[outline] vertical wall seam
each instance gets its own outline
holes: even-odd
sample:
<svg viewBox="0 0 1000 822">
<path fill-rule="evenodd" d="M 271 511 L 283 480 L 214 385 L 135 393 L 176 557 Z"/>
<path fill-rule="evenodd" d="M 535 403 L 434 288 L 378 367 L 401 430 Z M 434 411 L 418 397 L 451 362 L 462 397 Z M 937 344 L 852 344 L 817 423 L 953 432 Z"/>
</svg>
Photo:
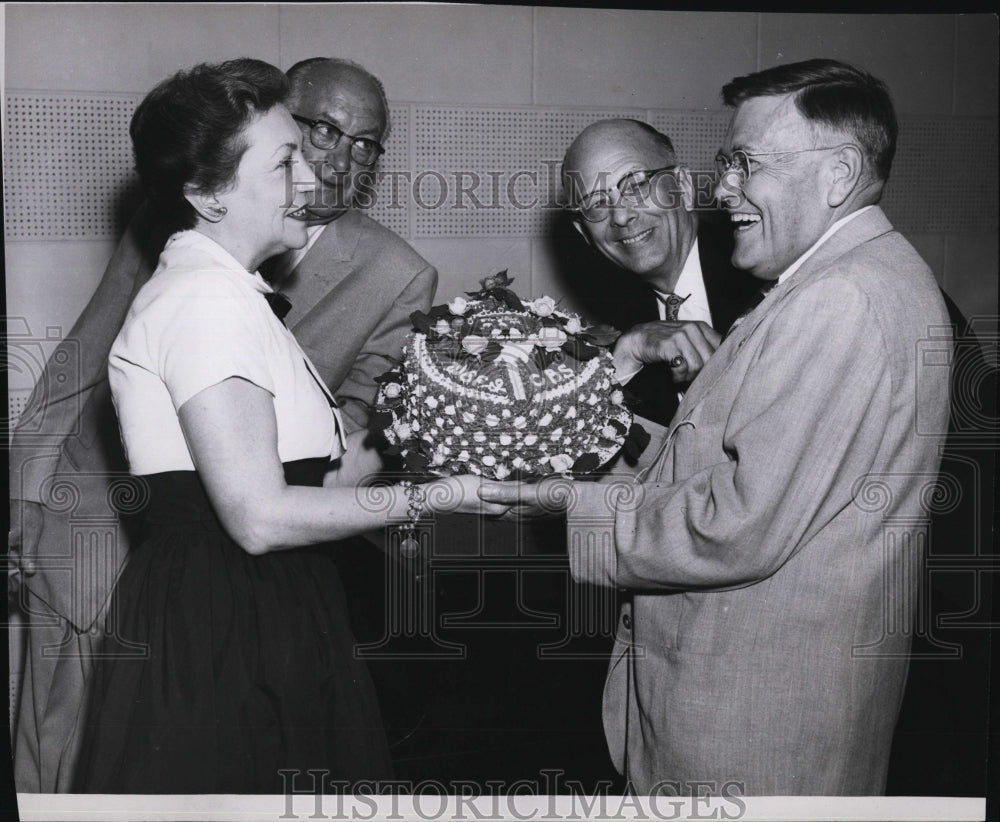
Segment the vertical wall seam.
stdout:
<svg viewBox="0 0 1000 822">
<path fill-rule="evenodd" d="M 953 50 L 952 73 L 951 96 L 951 106 L 950 113 L 954 116 L 957 112 L 958 74 L 959 46 L 959 17 L 955 15 L 953 26 Z"/>
<path fill-rule="evenodd" d="M 538 22 L 537 18 L 538 12 L 538 8 L 533 5 L 532 10 L 531 51 L 530 76 L 531 92 L 531 105 L 537 104 L 536 71 L 537 57 L 536 52 L 538 40 L 537 31 Z"/>
<path fill-rule="evenodd" d="M 762 33 L 763 13 L 759 12 L 756 15 L 756 66 L 755 70 L 759 72 L 762 68 Z"/>
<path fill-rule="evenodd" d="M 277 44 L 277 51 L 278 67 L 281 69 L 284 63 L 283 59 L 281 34 L 282 30 L 281 21 L 281 4 L 277 4 L 277 34 L 276 38 Z"/>
</svg>

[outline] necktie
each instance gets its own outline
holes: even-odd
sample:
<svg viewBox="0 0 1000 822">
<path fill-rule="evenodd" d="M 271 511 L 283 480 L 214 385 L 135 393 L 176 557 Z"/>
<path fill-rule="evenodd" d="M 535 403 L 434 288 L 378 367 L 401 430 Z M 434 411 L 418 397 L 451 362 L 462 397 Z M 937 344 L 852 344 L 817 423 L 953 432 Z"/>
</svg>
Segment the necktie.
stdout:
<svg viewBox="0 0 1000 822">
<path fill-rule="evenodd" d="M 291 303 L 289 299 L 283 295 L 277 292 L 271 292 L 269 293 L 264 293 L 263 296 L 276 316 L 281 320 L 286 316 L 291 308 Z"/>
<path fill-rule="evenodd" d="M 738 316 L 734 320 L 732 324 L 726 333 L 728 337 L 733 331 L 756 307 L 762 303 L 770 291 L 778 284 L 777 280 L 767 282 L 763 285 L 751 296 L 746 305 Z"/>
<path fill-rule="evenodd" d="M 677 320 L 679 309 L 682 304 L 690 297 L 690 293 L 687 297 L 681 297 L 676 294 L 672 293 L 666 295 L 656 292 L 656 296 L 659 302 L 663 304 L 665 309 L 664 318 L 667 321 L 673 321 Z"/>
</svg>

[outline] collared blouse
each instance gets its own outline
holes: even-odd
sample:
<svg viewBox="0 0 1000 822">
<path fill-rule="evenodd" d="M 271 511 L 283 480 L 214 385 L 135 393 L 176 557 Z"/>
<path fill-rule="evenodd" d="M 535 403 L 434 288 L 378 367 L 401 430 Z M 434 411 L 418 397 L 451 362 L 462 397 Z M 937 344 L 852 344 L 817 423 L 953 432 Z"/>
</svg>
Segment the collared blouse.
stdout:
<svg viewBox="0 0 1000 822">
<path fill-rule="evenodd" d="M 194 229 L 175 234 L 168 240 L 152 278 L 138 293 L 109 356 L 109 378 L 125 450 L 133 475 L 195 469 L 178 420 L 179 409 L 198 392 L 235 376 L 266 390 L 273 398 L 278 437 L 278 453 L 282 462 L 325 456 L 335 460 L 344 453 L 343 427 L 332 397 L 295 339 L 271 309 L 264 295 L 272 290 L 258 273 L 250 273 L 218 244 Z M 246 421 L 234 416 L 232 426 L 247 425 Z"/>
</svg>

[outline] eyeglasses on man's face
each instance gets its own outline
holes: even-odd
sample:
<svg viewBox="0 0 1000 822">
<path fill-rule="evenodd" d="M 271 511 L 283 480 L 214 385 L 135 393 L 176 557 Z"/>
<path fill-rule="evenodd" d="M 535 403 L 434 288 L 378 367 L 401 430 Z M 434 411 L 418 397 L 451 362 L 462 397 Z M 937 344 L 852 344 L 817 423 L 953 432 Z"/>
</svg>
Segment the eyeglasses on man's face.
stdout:
<svg viewBox="0 0 1000 822">
<path fill-rule="evenodd" d="M 720 178 L 730 174 L 738 175 L 740 185 L 744 184 L 751 178 L 753 162 L 756 158 L 803 154 L 805 153 L 838 149 L 855 145 L 851 143 L 844 143 L 835 146 L 819 147 L 795 150 L 768 152 L 750 152 L 740 149 L 734 150 L 730 156 L 719 150 L 715 158 L 717 172 Z"/>
<path fill-rule="evenodd" d="M 607 218 L 611 209 L 620 204 L 635 207 L 645 205 L 649 200 L 653 184 L 660 176 L 677 168 L 675 164 L 655 169 L 637 170 L 623 176 L 613 188 L 596 190 L 585 195 L 576 206 L 572 206 L 568 209 L 590 223 L 601 222 Z M 617 198 L 613 195 L 612 191 L 617 191 Z"/>
<path fill-rule="evenodd" d="M 337 148 L 343 139 L 347 138 L 350 142 L 351 147 L 350 152 L 352 160 L 360 165 L 369 167 L 375 164 L 380 156 L 384 153 L 385 149 L 377 140 L 347 134 L 334 124 L 322 119 L 311 119 L 292 114 L 293 119 L 309 128 L 309 140 L 315 148 L 325 151 Z"/>
</svg>

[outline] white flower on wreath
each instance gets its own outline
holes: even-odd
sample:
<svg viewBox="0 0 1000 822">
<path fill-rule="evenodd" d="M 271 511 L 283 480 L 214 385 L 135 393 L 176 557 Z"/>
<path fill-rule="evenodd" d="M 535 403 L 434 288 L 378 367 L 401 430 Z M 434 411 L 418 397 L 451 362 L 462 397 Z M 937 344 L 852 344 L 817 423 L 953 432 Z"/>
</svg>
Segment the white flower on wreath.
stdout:
<svg viewBox="0 0 1000 822">
<path fill-rule="evenodd" d="M 495 467 L 494 471 L 494 475 L 497 480 L 502 480 L 509 476 L 511 472 L 509 468 L 502 464 L 500 464 Z"/>
<path fill-rule="evenodd" d="M 463 315 L 468 310 L 468 301 L 464 298 L 459 296 L 455 298 L 448 303 L 448 307 L 452 314 L 459 316 Z"/>
<path fill-rule="evenodd" d="M 569 334 L 576 334 L 582 332 L 582 324 L 578 316 L 570 316 L 564 326 L 564 330 Z"/>
<path fill-rule="evenodd" d="M 538 344 L 547 349 L 556 349 L 561 347 L 568 339 L 567 335 L 562 329 L 555 327 L 544 327 L 538 331 Z"/>
<path fill-rule="evenodd" d="M 569 470 L 572 466 L 574 461 L 568 454 L 563 453 L 549 457 L 549 463 L 553 470 L 559 473 L 563 473 Z"/>
<path fill-rule="evenodd" d="M 528 305 L 532 312 L 541 317 L 546 317 L 551 315 L 555 310 L 555 300 L 547 296 L 543 296 L 531 302 Z"/>
<path fill-rule="evenodd" d="M 465 351 L 476 356 L 484 351 L 488 344 L 488 339 L 479 335 L 470 334 L 462 339 L 462 345 Z"/>
<path fill-rule="evenodd" d="M 385 385 L 383 390 L 385 398 L 391 399 L 395 399 L 399 397 L 402 391 L 402 387 L 398 383 L 390 382 Z"/>
<path fill-rule="evenodd" d="M 434 328 L 437 334 L 444 336 L 450 335 L 453 330 L 449 321 L 444 319 L 439 319 Z"/>
</svg>

